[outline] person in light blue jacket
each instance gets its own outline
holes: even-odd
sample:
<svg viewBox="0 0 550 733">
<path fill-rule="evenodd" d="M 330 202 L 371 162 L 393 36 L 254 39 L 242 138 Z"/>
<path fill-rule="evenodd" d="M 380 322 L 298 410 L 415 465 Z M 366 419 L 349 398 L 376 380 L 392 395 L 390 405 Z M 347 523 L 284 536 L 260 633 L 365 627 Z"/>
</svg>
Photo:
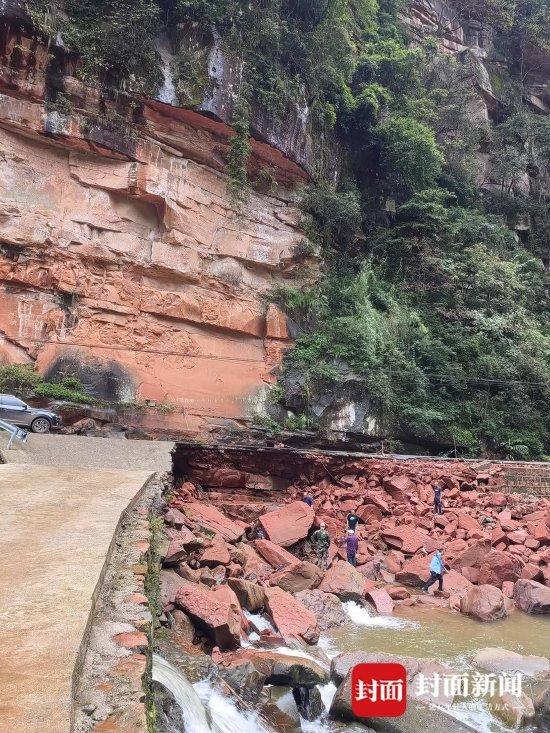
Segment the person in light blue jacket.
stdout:
<svg viewBox="0 0 550 733">
<path fill-rule="evenodd" d="M 444 549 L 443 546 L 436 551 L 431 560 L 429 568 L 430 570 L 430 579 L 422 586 L 422 590 L 424 593 L 428 593 L 428 589 L 438 580 L 438 590 L 443 592 L 443 575 L 446 568 L 442 554 Z M 427 554 L 426 550 L 423 551 Z"/>
</svg>

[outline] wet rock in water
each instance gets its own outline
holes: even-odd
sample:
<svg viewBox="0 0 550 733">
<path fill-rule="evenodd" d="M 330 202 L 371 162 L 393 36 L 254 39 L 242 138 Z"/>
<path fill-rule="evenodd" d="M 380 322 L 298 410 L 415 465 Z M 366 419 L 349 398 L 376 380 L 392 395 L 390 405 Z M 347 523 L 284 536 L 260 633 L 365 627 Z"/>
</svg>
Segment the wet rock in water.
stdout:
<svg viewBox="0 0 550 733">
<path fill-rule="evenodd" d="M 372 603 L 379 614 L 392 615 L 393 613 L 394 603 L 391 597 L 387 591 L 383 589 L 372 589 L 367 594 L 367 599 Z"/>
<path fill-rule="evenodd" d="M 377 731 L 382 731 L 386 733 L 443 733 L 471 733 L 472 729 L 449 715 L 439 708 L 424 704 L 414 699 L 409 698 L 407 702 L 407 710 L 403 716 L 395 718 L 360 718 L 353 712 L 351 704 L 351 669 L 340 685 L 333 700 L 330 710 L 330 716 L 340 720 L 361 722 Z"/>
<path fill-rule="evenodd" d="M 254 546 L 259 553 L 273 568 L 279 568 L 282 566 L 294 565 L 300 562 L 296 557 L 278 545 L 270 541 L 271 540 L 254 540 Z"/>
<path fill-rule="evenodd" d="M 518 672 L 525 676 L 537 678 L 546 678 L 550 677 L 550 660 L 546 657 L 531 655 L 524 655 L 508 650 L 501 648 L 484 648 L 477 653 L 472 662 L 474 666 L 485 671 L 495 673 L 508 673 L 512 674 Z"/>
<path fill-rule="evenodd" d="M 276 586 L 265 589 L 266 599 L 266 608 L 270 615 L 274 624 L 285 640 L 297 636 L 301 638 L 308 644 L 316 644 L 319 639 L 319 627 L 315 615 L 304 606 L 290 594 Z"/>
<path fill-rule="evenodd" d="M 550 686 L 537 696 L 534 701 L 535 715 L 534 722 L 537 727 L 538 733 L 550 733 Z"/>
<path fill-rule="evenodd" d="M 464 614 L 482 621 L 495 621 L 507 616 L 505 601 L 502 591 L 494 586 L 486 585 L 474 586 L 461 598 L 460 605 L 460 611 Z"/>
<path fill-rule="evenodd" d="M 242 607 L 251 612 L 255 612 L 261 610 L 265 604 L 265 592 L 263 587 L 251 582 L 238 578 L 228 578 L 228 586 L 234 591 Z"/>
<path fill-rule="evenodd" d="M 364 578 L 351 564 L 345 561 L 340 561 L 331 567 L 327 572 L 322 582 L 318 588 L 325 593 L 333 593 L 343 600 L 356 600 L 364 598 Z"/>
<path fill-rule="evenodd" d="M 252 665 L 257 672 L 263 677 L 265 684 L 295 687 L 311 688 L 319 684 L 325 684 L 328 680 L 328 672 L 317 663 L 305 657 L 279 653 L 275 651 L 261 650 L 250 648 L 244 648 L 224 655 L 220 663 L 220 669 L 242 668 L 246 664 Z"/>
<path fill-rule="evenodd" d="M 318 589 L 313 590 L 308 590 L 297 593 L 295 597 L 309 610 L 315 615 L 318 620 L 319 628 L 321 632 L 343 625 L 350 620 L 345 612 L 341 602 L 337 596 L 331 593 L 326 593 Z"/>
<path fill-rule="evenodd" d="M 509 694 L 498 695 L 491 697 L 489 703 L 493 715 L 499 719 L 508 727 L 514 730 L 520 729 L 529 725 L 533 722 L 535 715 L 535 709 L 532 699 L 523 692 L 520 697 Z"/>
<path fill-rule="evenodd" d="M 313 524 L 315 517 L 315 511 L 303 501 L 295 501 L 276 510 L 260 516 L 259 520 L 268 539 L 282 547 L 288 547 L 294 544 L 300 540 L 306 538 Z"/>
<path fill-rule="evenodd" d="M 302 718 L 308 721 L 314 721 L 324 713 L 325 709 L 319 689 L 316 687 L 311 688 L 301 687 L 292 687 L 292 693 L 298 710 Z"/>
<path fill-rule="evenodd" d="M 302 591 L 316 588 L 322 581 L 324 574 L 319 567 L 308 561 L 303 561 L 285 568 L 271 575 L 269 581 L 270 585 L 275 585 L 290 593 L 297 593 Z"/>
<path fill-rule="evenodd" d="M 220 535 L 226 542 L 235 542 L 241 539 L 244 534 L 244 528 L 240 526 L 223 515 L 220 511 L 210 504 L 196 503 L 190 503 L 182 505 L 182 512 L 191 519 L 212 532 Z"/>
<path fill-rule="evenodd" d="M 547 615 L 550 614 L 550 588 L 534 580 L 529 580 L 521 579 L 516 582 L 514 590 L 514 599 L 518 607 L 525 612 L 531 614 Z"/>
<path fill-rule="evenodd" d="M 238 648 L 240 644 L 241 620 L 240 608 L 228 602 L 203 586 L 184 581 L 183 585 L 178 591 L 175 597 L 175 604 L 186 613 L 197 627 L 204 631 L 221 650 Z"/>
<path fill-rule="evenodd" d="M 236 693 L 246 702 L 253 704 L 257 703 L 259 699 L 266 681 L 266 675 L 259 671 L 255 665 L 247 657 L 235 657 L 234 659 L 228 660 L 224 659 L 222 663 L 218 664 L 218 674 L 232 689 Z"/>
<path fill-rule="evenodd" d="M 501 588 L 504 581 L 510 581 L 515 582 L 520 578 L 523 568 L 523 564 L 519 558 L 506 552 L 493 549 L 485 558 L 480 567 L 479 577 L 478 581 L 480 585 L 489 585 Z"/>
</svg>

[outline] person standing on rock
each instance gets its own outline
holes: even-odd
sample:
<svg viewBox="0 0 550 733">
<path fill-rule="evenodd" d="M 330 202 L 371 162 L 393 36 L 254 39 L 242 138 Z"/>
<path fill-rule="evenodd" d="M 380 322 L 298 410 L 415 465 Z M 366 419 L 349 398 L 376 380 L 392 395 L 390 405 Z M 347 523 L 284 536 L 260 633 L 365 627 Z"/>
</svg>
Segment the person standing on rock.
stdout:
<svg viewBox="0 0 550 733">
<path fill-rule="evenodd" d="M 313 498 L 310 493 L 306 491 L 303 496 L 303 502 L 307 504 L 308 506 L 312 507 L 313 505 Z"/>
<path fill-rule="evenodd" d="M 357 524 L 359 520 L 359 517 L 354 513 L 350 513 L 347 517 L 347 522 L 348 530 L 353 530 L 351 531 L 355 532 Z"/>
<path fill-rule="evenodd" d="M 422 592 L 427 593 L 430 587 L 438 580 L 438 590 L 443 592 L 443 575 L 445 572 L 445 564 L 442 555 L 444 548 L 440 547 L 434 554 L 430 563 L 429 570 L 430 568 L 430 578 L 422 587 Z M 424 549 L 424 553 L 428 555 L 427 550 Z"/>
<path fill-rule="evenodd" d="M 434 514 L 440 515 L 443 513 L 442 508 L 442 494 L 443 488 L 437 484 L 433 489 L 434 493 Z"/>
<path fill-rule="evenodd" d="M 322 570 L 326 570 L 328 566 L 328 553 L 330 545 L 330 537 L 324 522 L 320 522 L 320 528 L 314 532 L 311 538 L 312 543 L 314 544 L 317 556 L 317 564 Z"/>
<path fill-rule="evenodd" d="M 340 544 L 346 543 L 346 549 L 347 561 L 355 568 L 357 564 L 356 557 L 359 541 L 354 529 L 347 529 L 347 536 L 342 540 Z"/>
</svg>

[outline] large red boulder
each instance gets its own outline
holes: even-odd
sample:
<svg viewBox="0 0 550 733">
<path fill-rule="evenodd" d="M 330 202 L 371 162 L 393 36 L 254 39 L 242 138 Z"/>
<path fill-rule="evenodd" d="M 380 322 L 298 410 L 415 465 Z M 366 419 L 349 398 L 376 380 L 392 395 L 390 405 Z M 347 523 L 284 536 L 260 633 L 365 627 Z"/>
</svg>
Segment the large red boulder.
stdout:
<svg viewBox="0 0 550 733">
<path fill-rule="evenodd" d="M 236 595 L 241 606 L 251 612 L 256 612 L 263 608 L 265 604 L 265 592 L 264 587 L 240 578 L 228 578 L 228 586 L 233 590 Z"/>
<path fill-rule="evenodd" d="M 259 519 L 267 538 L 273 542 L 283 547 L 289 547 L 307 536 L 315 518 L 315 511 L 303 501 L 295 501 L 276 510 L 262 515 Z"/>
<path fill-rule="evenodd" d="M 367 599 L 372 603 L 379 614 L 389 615 L 393 614 L 394 602 L 392 598 L 385 589 L 373 589 L 368 591 L 366 595 Z"/>
<path fill-rule="evenodd" d="M 255 540 L 254 545 L 256 549 L 265 560 L 274 568 L 278 568 L 282 566 L 298 564 L 299 560 L 296 557 L 276 544 L 268 540 Z"/>
<path fill-rule="evenodd" d="M 364 505 L 372 505 L 376 507 L 385 515 L 390 514 L 390 510 L 388 502 L 388 497 L 380 492 L 371 492 L 370 490 L 364 499 Z"/>
<path fill-rule="evenodd" d="M 373 504 L 367 504 L 360 506 L 356 513 L 356 514 L 367 526 L 372 523 L 381 521 L 383 516 L 382 512 L 378 507 Z"/>
<path fill-rule="evenodd" d="M 543 579 L 543 572 L 540 566 L 536 565 L 533 563 L 527 563 L 522 570 L 521 579 L 531 580 L 541 582 Z"/>
<path fill-rule="evenodd" d="M 204 551 L 200 559 L 200 566 L 215 567 L 219 565 L 228 565 L 231 559 L 228 547 L 221 536 L 217 535 L 212 539 L 212 545 Z"/>
<path fill-rule="evenodd" d="M 393 499 L 399 503 L 404 503 L 407 499 L 407 492 L 411 490 L 414 486 L 414 485 L 409 477 L 405 475 L 388 477 L 383 479 L 383 485 L 385 490 Z"/>
<path fill-rule="evenodd" d="M 320 590 L 327 593 L 332 593 L 344 600 L 351 600 L 364 597 L 364 578 L 351 564 L 345 561 L 340 561 L 331 567 L 327 572 L 319 587 Z"/>
<path fill-rule="evenodd" d="M 291 593 L 296 593 L 305 590 L 317 588 L 322 581 L 324 573 L 318 566 L 308 561 L 303 561 L 296 564 L 290 565 L 274 573 L 270 577 L 269 582 L 272 586 L 276 585 Z"/>
<path fill-rule="evenodd" d="M 482 562 L 478 581 L 480 585 L 492 585 L 501 588 L 504 581 L 510 581 L 515 582 L 520 578 L 523 567 L 522 561 L 516 556 L 509 554 L 508 552 L 492 549 Z"/>
<path fill-rule="evenodd" d="M 296 597 L 304 606 L 314 613 L 318 621 L 319 627 L 322 632 L 332 628 L 341 626 L 349 622 L 349 618 L 345 612 L 341 602 L 335 594 L 325 593 L 318 589 L 299 592 Z"/>
<path fill-rule="evenodd" d="M 417 555 L 406 561 L 401 568 L 395 575 L 396 582 L 415 587 L 420 587 L 429 579 L 430 575 L 429 564 L 430 566 L 430 558 L 423 555 Z"/>
<path fill-rule="evenodd" d="M 482 530 L 481 526 L 475 518 L 468 514 L 464 512 L 457 512 L 458 524 L 458 528 L 464 530 L 468 532 L 475 531 L 480 531 Z"/>
<path fill-rule="evenodd" d="M 274 624 L 287 643 L 292 642 L 293 637 L 299 637 L 309 644 L 316 644 L 319 639 L 319 629 L 316 616 L 289 593 L 276 586 L 265 589 L 266 603 L 266 608 Z"/>
<path fill-rule="evenodd" d="M 413 554 L 426 545 L 431 545 L 426 549 L 432 549 L 433 542 L 428 535 L 415 529 L 414 527 L 407 525 L 403 525 L 398 527 L 393 527 L 386 529 L 381 532 L 381 537 L 387 545 L 404 553 L 409 554 Z"/>
<path fill-rule="evenodd" d="M 204 542 L 201 537 L 196 537 L 187 527 L 183 526 L 179 529 L 169 528 L 165 529 L 166 541 L 166 548 L 163 554 L 165 564 L 173 564 L 177 563 L 188 554 L 198 549 L 203 546 Z"/>
<path fill-rule="evenodd" d="M 195 502 L 183 505 L 182 510 L 190 519 L 216 534 L 219 534 L 225 541 L 234 542 L 240 539 L 244 533 L 244 528 L 240 526 L 226 517 L 212 505 Z"/>
<path fill-rule="evenodd" d="M 249 543 L 242 543 L 239 548 L 242 553 L 243 559 L 243 570 L 245 577 L 253 579 L 264 576 L 272 572 L 272 565 L 264 560 L 261 554 Z M 281 552 L 284 552 L 281 547 Z"/>
<path fill-rule="evenodd" d="M 475 618 L 481 621 L 494 621 L 506 617 L 507 613 L 504 596 L 501 590 L 491 585 L 482 585 L 478 586 L 474 586 L 461 598 L 460 605 L 460 611 L 464 614 Z"/>
<path fill-rule="evenodd" d="M 491 549 L 491 540 L 480 540 L 474 542 L 471 546 L 456 555 L 453 559 L 449 560 L 450 567 L 458 570 L 464 567 L 468 567 L 479 568 Z"/>
<path fill-rule="evenodd" d="M 535 581 L 521 579 L 516 582 L 514 590 L 514 599 L 518 607 L 525 612 L 531 614 L 550 615 L 550 588 Z"/>
<path fill-rule="evenodd" d="M 204 586 L 183 581 L 183 585 L 179 589 L 175 596 L 175 604 L 185 612 L 196 626 L 206 633 L 221 650 L 234 649 L 240 647 L 241 617 L 239 604 L 230 603 L 226 598 L 211 591 Z"/>
<path fill-rule="evenodd" d="M 445 591 L 448 591 L 456 595 L 461 596 L 470 590 L 473 586 L 472 582 L 458 571 L 452 569 L 448 572 L 444 574 L 443 585 Z"/>
</svg>

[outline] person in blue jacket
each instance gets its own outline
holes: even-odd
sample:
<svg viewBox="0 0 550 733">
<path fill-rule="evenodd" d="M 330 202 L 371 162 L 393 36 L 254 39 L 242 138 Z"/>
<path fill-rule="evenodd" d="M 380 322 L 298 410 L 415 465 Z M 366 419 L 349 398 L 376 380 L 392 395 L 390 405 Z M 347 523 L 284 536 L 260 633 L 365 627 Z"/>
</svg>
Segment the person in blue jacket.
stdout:
<svg viewBox="0 0 550 733">
<path fill-rule="evenodd" d="M 428 589 L 438 580 L 438 590 L 443 592 L 443 574 L 445 573 L 446 569 L 442 553 L 443 553 L 444 548 L 440 547 L 433 556 L 429 566 L 430 572 L 430 579 L 422 586 L 422 590 L 424 593 L 428 593 Z M 424 550 L 425 554 L 428 554 L 426 550 Z"/>
</svg>

